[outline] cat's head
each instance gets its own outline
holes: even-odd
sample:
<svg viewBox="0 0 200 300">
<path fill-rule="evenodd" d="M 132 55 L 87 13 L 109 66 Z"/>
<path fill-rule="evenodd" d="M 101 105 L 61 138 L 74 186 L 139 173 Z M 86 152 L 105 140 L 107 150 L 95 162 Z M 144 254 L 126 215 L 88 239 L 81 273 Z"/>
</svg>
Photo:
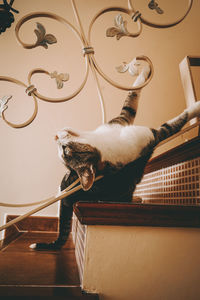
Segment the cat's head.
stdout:
<svg viewBox="0 0 200 300">
<path fill-rule="evenodd" d="M 77 174 L 80 180 L 82 187 L 85 191 L 91 188 L 95 179 L 95 175 L 97 170 L 102 168 L 101 155 L 99 151 L 94 147 L 88 144 L 86 138 L 80 132 L 76 132 L 70 128 L 66 128 L 56 133 L 55 140 L 57 141 L 58 147 L 59 156 L 67 168 L 67 169 L 71 170 L 73 169 Z"/>
</svg>

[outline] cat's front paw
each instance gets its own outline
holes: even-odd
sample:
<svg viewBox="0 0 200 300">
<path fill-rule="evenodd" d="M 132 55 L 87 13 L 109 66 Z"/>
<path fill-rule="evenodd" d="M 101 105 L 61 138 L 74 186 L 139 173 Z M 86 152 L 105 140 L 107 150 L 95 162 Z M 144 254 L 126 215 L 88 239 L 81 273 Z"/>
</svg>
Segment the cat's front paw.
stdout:
<svg viewBox="0 0 200 300">
<path fill-rule="evenodd" d="M 200 115 L 200 101 L 198 101 L 196 102 L 189 107 L 187 109 L 189 119 L 191 119 L 195 117 L 199 117 Z"/>
<path fill-rule="evenodd" d="M 40 251 L 41 250 L 60 250 L 62 247 L 64 245 L 56 241 L 55 242 L 47 243 L 35 243 L 30 245 L 29 248 L 31 248 L 31 249 Z"/>
</svg>

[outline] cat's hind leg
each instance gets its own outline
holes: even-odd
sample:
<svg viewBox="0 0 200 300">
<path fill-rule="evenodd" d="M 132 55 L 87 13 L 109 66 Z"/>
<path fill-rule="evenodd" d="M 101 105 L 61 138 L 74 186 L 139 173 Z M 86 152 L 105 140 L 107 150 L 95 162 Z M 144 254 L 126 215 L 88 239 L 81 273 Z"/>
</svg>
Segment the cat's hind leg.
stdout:
<svg viewBox="0 0 200 300">
<path fill-rule="evenodd" d="M 29 246 L 31 249 L 38 250 L 59 250 L 63 247 L 67 240 L 69 236 L 71 229 L 71 223 L 73 211 L 73 206 L 67 206 L 64 201 L 61 201 L 60 206 L 59 228 L 59 233 L 58 238 L 54 241 L 50 243 L 38 243 L 32 244 Z"/>
<path fill-rule="evenodd" d="M 63 247 L 67 240 L 69 236 L 71 229 L 71 225 L 73 210 L 73 203 L 74 203 L 79 199 L 77 198 L 75 193 L 74 195 L 72 195 L 62 199 L 60 203 L 59 227 L 59 233 L 58 238 L 54 241 L 50 243 L 35 243 L 28 246 L 32 249 L 37 250 L 59 250 Z M 71 174 L 67 173 L 62 180 L 60 187 L 61 191 L 65 189 L 69 186 L 77 179 L 77 174 L 74 172 L 69 173 Z"/>
<path fill-rule="evenodd" d="M 200 101 L 197 101 L 189 107 L 184 110 L 181 114 L 161 125 L 161 127 L 156 130 L 154 130 L 154 134 L 156 139 L 156 144 L 157 144 L 164 140 L 180 131 L 185 124 L 192 119 L 196 117 L 200 117 Z"/>
</svg>

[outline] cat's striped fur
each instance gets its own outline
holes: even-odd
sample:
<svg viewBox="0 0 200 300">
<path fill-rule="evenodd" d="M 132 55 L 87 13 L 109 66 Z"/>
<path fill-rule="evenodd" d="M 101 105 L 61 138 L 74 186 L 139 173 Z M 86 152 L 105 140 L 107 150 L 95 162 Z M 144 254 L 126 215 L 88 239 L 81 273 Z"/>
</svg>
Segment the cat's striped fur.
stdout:
<svg viewBox="0 0 200 300">
<path fill-rule="evenodd" d="M 124 126 L 133 124 L 136 115 L 138 104 L 139 96 L 139 92 L 129 92 L 127 97 L 123 105 L 120 115 L 113 119 L 108 122 L 108 124 L 119 124 L 124 125 Z"/>
<path fill-rule="evenodd" d="M 179 131 L 192 118 L 200 115 L 200 102 L 197 102 L 175 118 L 163 124 L 158 129 L 154 129 L 133 125 L 137 109 L 138 102 L 140 91 L 136 92 L 129 92 L 119 116 L 113 119 L 107 124 L 99 126 L 96 130 L 89 132 L 75 132 L 71 129 L 67 128 L 58 133 L 56 137 L 58 144 L 60 157 L 66 166 L 68 171 L 61 184 L 61 190 L 63 190 L 79 177 L 82 185 L 83 189 L 67 198 L 62 200 L 60 207 L 60 225 L 58 238 L 55 242 L 48 244 L 36 244 L 31 248 L 40 249 L 60 249 L 65 243 L 70 232 L 70 227 L 73 208 L 73 204 L 78 201 L 102 201 L 127 202 L 132 200 L 132 195 L 137 184 L 142 178 L 145 166 L 151 156 L 156 145 L 165 139 Z M 101 174 L 105 175 L 100 181 L 94 182 L 94 177 Z"/>
</svg>

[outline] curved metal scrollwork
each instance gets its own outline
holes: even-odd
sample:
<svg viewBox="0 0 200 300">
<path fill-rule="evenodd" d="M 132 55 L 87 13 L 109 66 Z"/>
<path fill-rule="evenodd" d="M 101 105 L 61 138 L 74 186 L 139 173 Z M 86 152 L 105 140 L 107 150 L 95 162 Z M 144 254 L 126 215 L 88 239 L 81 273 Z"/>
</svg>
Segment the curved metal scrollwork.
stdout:
<svg viewBox="0 0 200 300">
<path fill-rule="evenodd" d="M 15 124 L 7 120 L 5 116 L 5 110 L 7 109 L 7 105 L 8 101 L 9 100 L 13 97 L 11 96 L 5 96 L 1 99 L 0 100 L 1 113 L 1 116 L 4 121 L 10 126 L 14 128 L 22 128 L 28 126 L 35 118 L 37 114 L 38 110 L 38 106 L 36 98 L 32 91 L 28 95 L 33 97 L 34 105 L 34 111 L 30 118 L 24 122 L 19 124 Z M 22 82 L 13 78 L 0 76 L 0 81 L 5 81 L 13 83 L 23 87 L 24 89 L 25 87 L 25 92 L 28 88 L 28 86 Z"/>
<path fill-rule="evenodd" d="M 40 25 L 38 26 L 37 24 L 37 32 L 35 29 L 35 32 L 37 36 L 37 41 L 33 44 L 27 44 L 22 41 L 19 35 L 19 32 L 22 25 L 26 22 L 31 19 L 42 17 L 44 17 L 52 19 L 58 21 L 63 24 L 65 25 L 73 31 L 81 42 L 82 47 L 84 47 L 84 43 L 83 42 L 80 34 L 76 28 L 69 22 L 65 19 L 57 15 L 50 13 L 42 12 L 38 12 L 36 13 L 32 13 L 25 16 L 17 23 L 15 30 L 17 39 L 21 45 L 25 48 L 29 49 L 34 48 L 40 46 L 47 48 L 47 43 L 51 44 L 56 43 L 56 39 L 53 35 L 49 34 L 46 34 L 46 31 L 43 25 L 39 23 L 36 23 Z M 71 94 L 65 97 L 59 98 L 51 98 L 40 94 L 37 90 L 37 88 L 34 92 L 34 95 L 38 98 L 45 101 L 57 103 L 55 102 L 64 102 L 69 100 L 76 96 L 82 89 L 84 86 L 87 80 L 89 69 L 89 67 L 87 57 L 85 57 L 85 72 L 81 85 Z M 42 69 L 35 69 L 31 71 L 30 70 L 28 77 L 28 81 L 29 85 L 32 85 L 31 81 L 32 75 L 42 73 L 47 75 L 51 77 L 52 79 L 52 73 Z M 57 86 L 59 87 L 60 88 L 62 84 Z"/>
<path fill-rule="evenodd" d="M 120 14 L 116 15 L 113 26 L 107 29 L 106 36 L 110 37 L 114 37 L 118 40 L 125 36 L 136 38 L 142 33 L 142 24 L 158 28 L 165 28 L 174 26 L 181 22 L 188 14 L 192 6 L 193 0 L 189 0 L 187 10 L 183 16 L 174 22 L 167 24 L 158 24 L 150 22 L 143 17 L 141 12 L 135 10 L 131 0 L 128 0 L 128 8 L 120 7 L 109 7 L 101 10 L 94 16 L 89 26 L 88 35 L 87 39 L 82 26 L 80 17 L 74 0 L 71 0 L 72 5 L 79 29 L 79 30 L 65 19 L 53 13 L 41 12 L 32 13 L 28 14 L 18 21 L 15 30 L 17 40 L 25 49 L 31 49 L 40 46 L 44 47 L 46 49 L 51 45 L 57 42 L 56 37 L 50 33 L 46 33 L 46 29 L 41 23 L 37 22 L 35 32 L 37 38 L 35 43 L 30 44 L 24 43 L 20 37 L 20 29 L 23 24 L 32 19 L 42 17 L 52 19 L 61 23 L 73 31 L 80 41 L 83 51 L 83 58 L 85 61 L 85 72 L 80 86 L 68 96 L 60 98 L 50 98 L 40 94 L 32 82 L 32 75 L 44 74 L 56 80 L 57 88 L 62 88 L 64 83 L 69 80 L 70 76 L 68 73 L 62 73 L 60 74 L 56 71 L 50 72 L 46 70 L 39 68 L 31 70 L 28 75 L 28 85 L 16 79 L 9 77 L 0 76 L 0 81 L 6 81 L 14 83 L 23 87 L 28 95 L 31 96 L 34 102 L 34 111 L 32 115 L 28 120 L 21 124 L 15 124 L 7 120 L 5 116 L 5 110 L 7 109 L 9 100 L 13 96 L 5 96 L 0 99 L 0 117 L 9 125 L 15 128 L 21 128 L 30 124 L 36 117 L 38 109 L 37 98 L 41 100 L 54 103 L 67 101 L 75 97 L 84 87 L 88 77 L 89 68 L 91 68 L 96 84 L 102 111 L 102 122 L 105 122 L 105 114 L 104 101 L 97 75 L 98 74 L 114 87 L 124 90 L 134 90 L 141 89 L 149 83 L 153 75 L 153 65 L 150 59 L 146 56 L 137 56 L 131 63 L 122 65 L 116 68 L 118 72 L 123 73 L 128 70 L 130 74 L 137 77 L 135 83 L 131 86 L 127 86 L 121 85 L 114 81 L 101 70 L 95 58 L 95 51 L 91 44 L 91 31 L 94 24 L 97 19 L 104 14 L 115 11 L 119 13 L 124 13 L 130 16 L 137 26 L 137 31 L 134 33 L 129 32 L 127 28 L 127 23 Z M 154 0 L 151 0 L 148 5 L 150 9 L 154 10 L 159 14 L 163 13 L 163 11 Z M 144 61 L 148 67 L 139 72 L 136 66 L 140 61 Z M 139 80 L 139 86 L 137 83 L 140 76 L 143 76 L 143 81 Z"/>
</svg>

